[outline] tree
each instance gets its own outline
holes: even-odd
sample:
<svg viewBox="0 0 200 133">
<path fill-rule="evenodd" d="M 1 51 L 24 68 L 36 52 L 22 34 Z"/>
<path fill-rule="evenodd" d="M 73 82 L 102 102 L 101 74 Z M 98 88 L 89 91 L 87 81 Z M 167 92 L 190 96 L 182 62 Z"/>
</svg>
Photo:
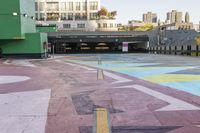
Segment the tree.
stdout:
<svg viewBox="0 0 200 133">
<path fill-rule="evenodd" d="M 135 29 L 135 31 L 148 31 L 153 29 L 153 25 L 151 24 L 146 24 L 143 26 L 141 26 Z"/>
<path fill-rule="evenodd" d="M 117 11 L 114 11 L 110 12 L 110 13 L 113 18 L 117 15 Z"/>
<path fill-rule="evenodd" d="M 195 38 L 197 45 L 200 45 L 200 35 L 199 35 L 196 37 Z"/>
<path fill-rule="evenodd" d="M 102 7 L 98 12 L 98 16 L 107 16 L 108 14 L 108 10 L 104 7 Z"/>
<path fill-rule="evenodd" d="M 112 19 L 117 15 L 117 11 L 114 11 L 110 12 L 104 7 L 102 7 L 98 12 L 98 17 L 101 18 L 107 18 Z"/>
</svg>

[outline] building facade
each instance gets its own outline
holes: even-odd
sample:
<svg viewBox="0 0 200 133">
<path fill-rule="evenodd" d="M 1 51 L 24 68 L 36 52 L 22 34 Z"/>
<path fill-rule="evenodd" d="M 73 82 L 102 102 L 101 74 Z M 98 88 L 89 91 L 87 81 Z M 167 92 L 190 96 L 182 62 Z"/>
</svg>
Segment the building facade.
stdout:
<svg viewBox="0 0 200 133">
<path fill-rule="evenodd" d="M 190 23 L 190 17 L 188 12 L 186 12 L 185 17 L 185 23 Z"/>
<path fill-rule="evenodd" d="M 96 29 L 97 25 L 96 21 L 97 17 L 98 14 L 97 14 L 100 9 L 100 0 L 35 0 L 35 16 L 37 21 L 37 25 L 56 25 L 58 28 L 58 30 L 74 30 L 93 31 Z"/>
<path fill-rule="evenodd" d="M 181 23 L 183 18 L 183 13 L 181 12 L 176 11 L 178 10 L 172 10 L 172 11 L 167 13 L 167 16 L 166 21 L 169 23 Z"/>
<path fill-rule="evenodd" d="M 157 14 L 156 13 L 148 12 L 146 13 L 144 13 L 143 16 L 143 22 L 146 23 L 157 23 Z"/>
</svg>

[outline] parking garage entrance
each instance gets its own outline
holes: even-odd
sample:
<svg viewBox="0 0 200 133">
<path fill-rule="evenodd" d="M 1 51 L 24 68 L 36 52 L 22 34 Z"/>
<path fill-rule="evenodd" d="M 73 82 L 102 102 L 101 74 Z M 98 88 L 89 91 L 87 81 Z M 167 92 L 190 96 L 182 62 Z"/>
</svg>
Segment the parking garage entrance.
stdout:
<svg viewBox="0 0 200 133">
<path fill-rule="evenodd" d="M 119 52 L 123 52 L 123 43 L 126 42 L 128 43 L 128 51 L 126 52 L 145 52 L 147 51 L 148 43 L 149 39 L 147 35 L 137 35 L 125 34 L 119 33 L 121 34 L 116 34 L 106 33 L 102 34 L 98 33 L 91 35 L 91 33 L 87 35 L 86 33 L 80 34 L 72 34 L 72 35 L 64 33 L 50 33 L 48 37 L 51 48 L 54 48 L 55 53 L 59 54 L 72 53 L 106 53 Z"/>
</svg>

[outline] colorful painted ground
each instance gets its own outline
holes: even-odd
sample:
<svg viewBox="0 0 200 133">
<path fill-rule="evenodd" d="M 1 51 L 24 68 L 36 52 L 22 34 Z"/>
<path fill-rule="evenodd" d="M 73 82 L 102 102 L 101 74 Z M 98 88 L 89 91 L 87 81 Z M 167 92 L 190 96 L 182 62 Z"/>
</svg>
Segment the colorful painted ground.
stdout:
<svg viewBox="0 0 200 133">
<path fill-rule="evenodd" d="M 84 55 L 87 57 L 85 58 L 84 59 L 82 54 L 81 58 L 77 58 L 70 61 L 94 67 L 95 67 L 113 71 L 142 79 L 148 81 L 165 86 L 169 87 L 172 89 L 176 89 L 190 93 L 194 95 L 200 96 L 200 65 L 198 61 L 194 63 L 193 61 L 191 64 L 191 57 L 186 57 L 183 61 L 183 58 L 176 56 L 178 57 L 173 57 L 173 59 L 167 58 L 167 60 L 165 56 L 163 56 L 155 58 L 149 57 L 145 57 L 141 55 L 141 59 L 139 53 L 136 57 L 135 53 L 134 56 L 132 54 L 124 55 L 111 55 L 108 54 L 104 55 Z M 101 59 L 101 64 L 97 64 L 99 59 Z M 75 55 L 78 56 L 80 55 Z"/>
</svg>

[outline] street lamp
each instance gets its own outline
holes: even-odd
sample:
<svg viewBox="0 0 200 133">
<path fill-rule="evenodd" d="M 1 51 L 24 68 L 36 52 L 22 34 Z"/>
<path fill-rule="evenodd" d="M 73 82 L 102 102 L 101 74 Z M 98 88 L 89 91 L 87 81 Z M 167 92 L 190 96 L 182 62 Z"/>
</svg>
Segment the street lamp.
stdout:
<svg viewBox="0 0 200 133">
<path fill-rule="evenodd" d="M 35 20 L 35 17 L 33 16 L 31 16 L 31 19 Z"/>
<path fill-rule="evenodd" d="M 17 12 L 13 12 L 12 14 L 13 16 L 17 16 L 19 14 Z"/>
<path fill-rule="evenodd" d="M 24 13 L 25 14 L 21 14 L 25 17 L 28 17 L 28 15 Z"/>
</svg>

